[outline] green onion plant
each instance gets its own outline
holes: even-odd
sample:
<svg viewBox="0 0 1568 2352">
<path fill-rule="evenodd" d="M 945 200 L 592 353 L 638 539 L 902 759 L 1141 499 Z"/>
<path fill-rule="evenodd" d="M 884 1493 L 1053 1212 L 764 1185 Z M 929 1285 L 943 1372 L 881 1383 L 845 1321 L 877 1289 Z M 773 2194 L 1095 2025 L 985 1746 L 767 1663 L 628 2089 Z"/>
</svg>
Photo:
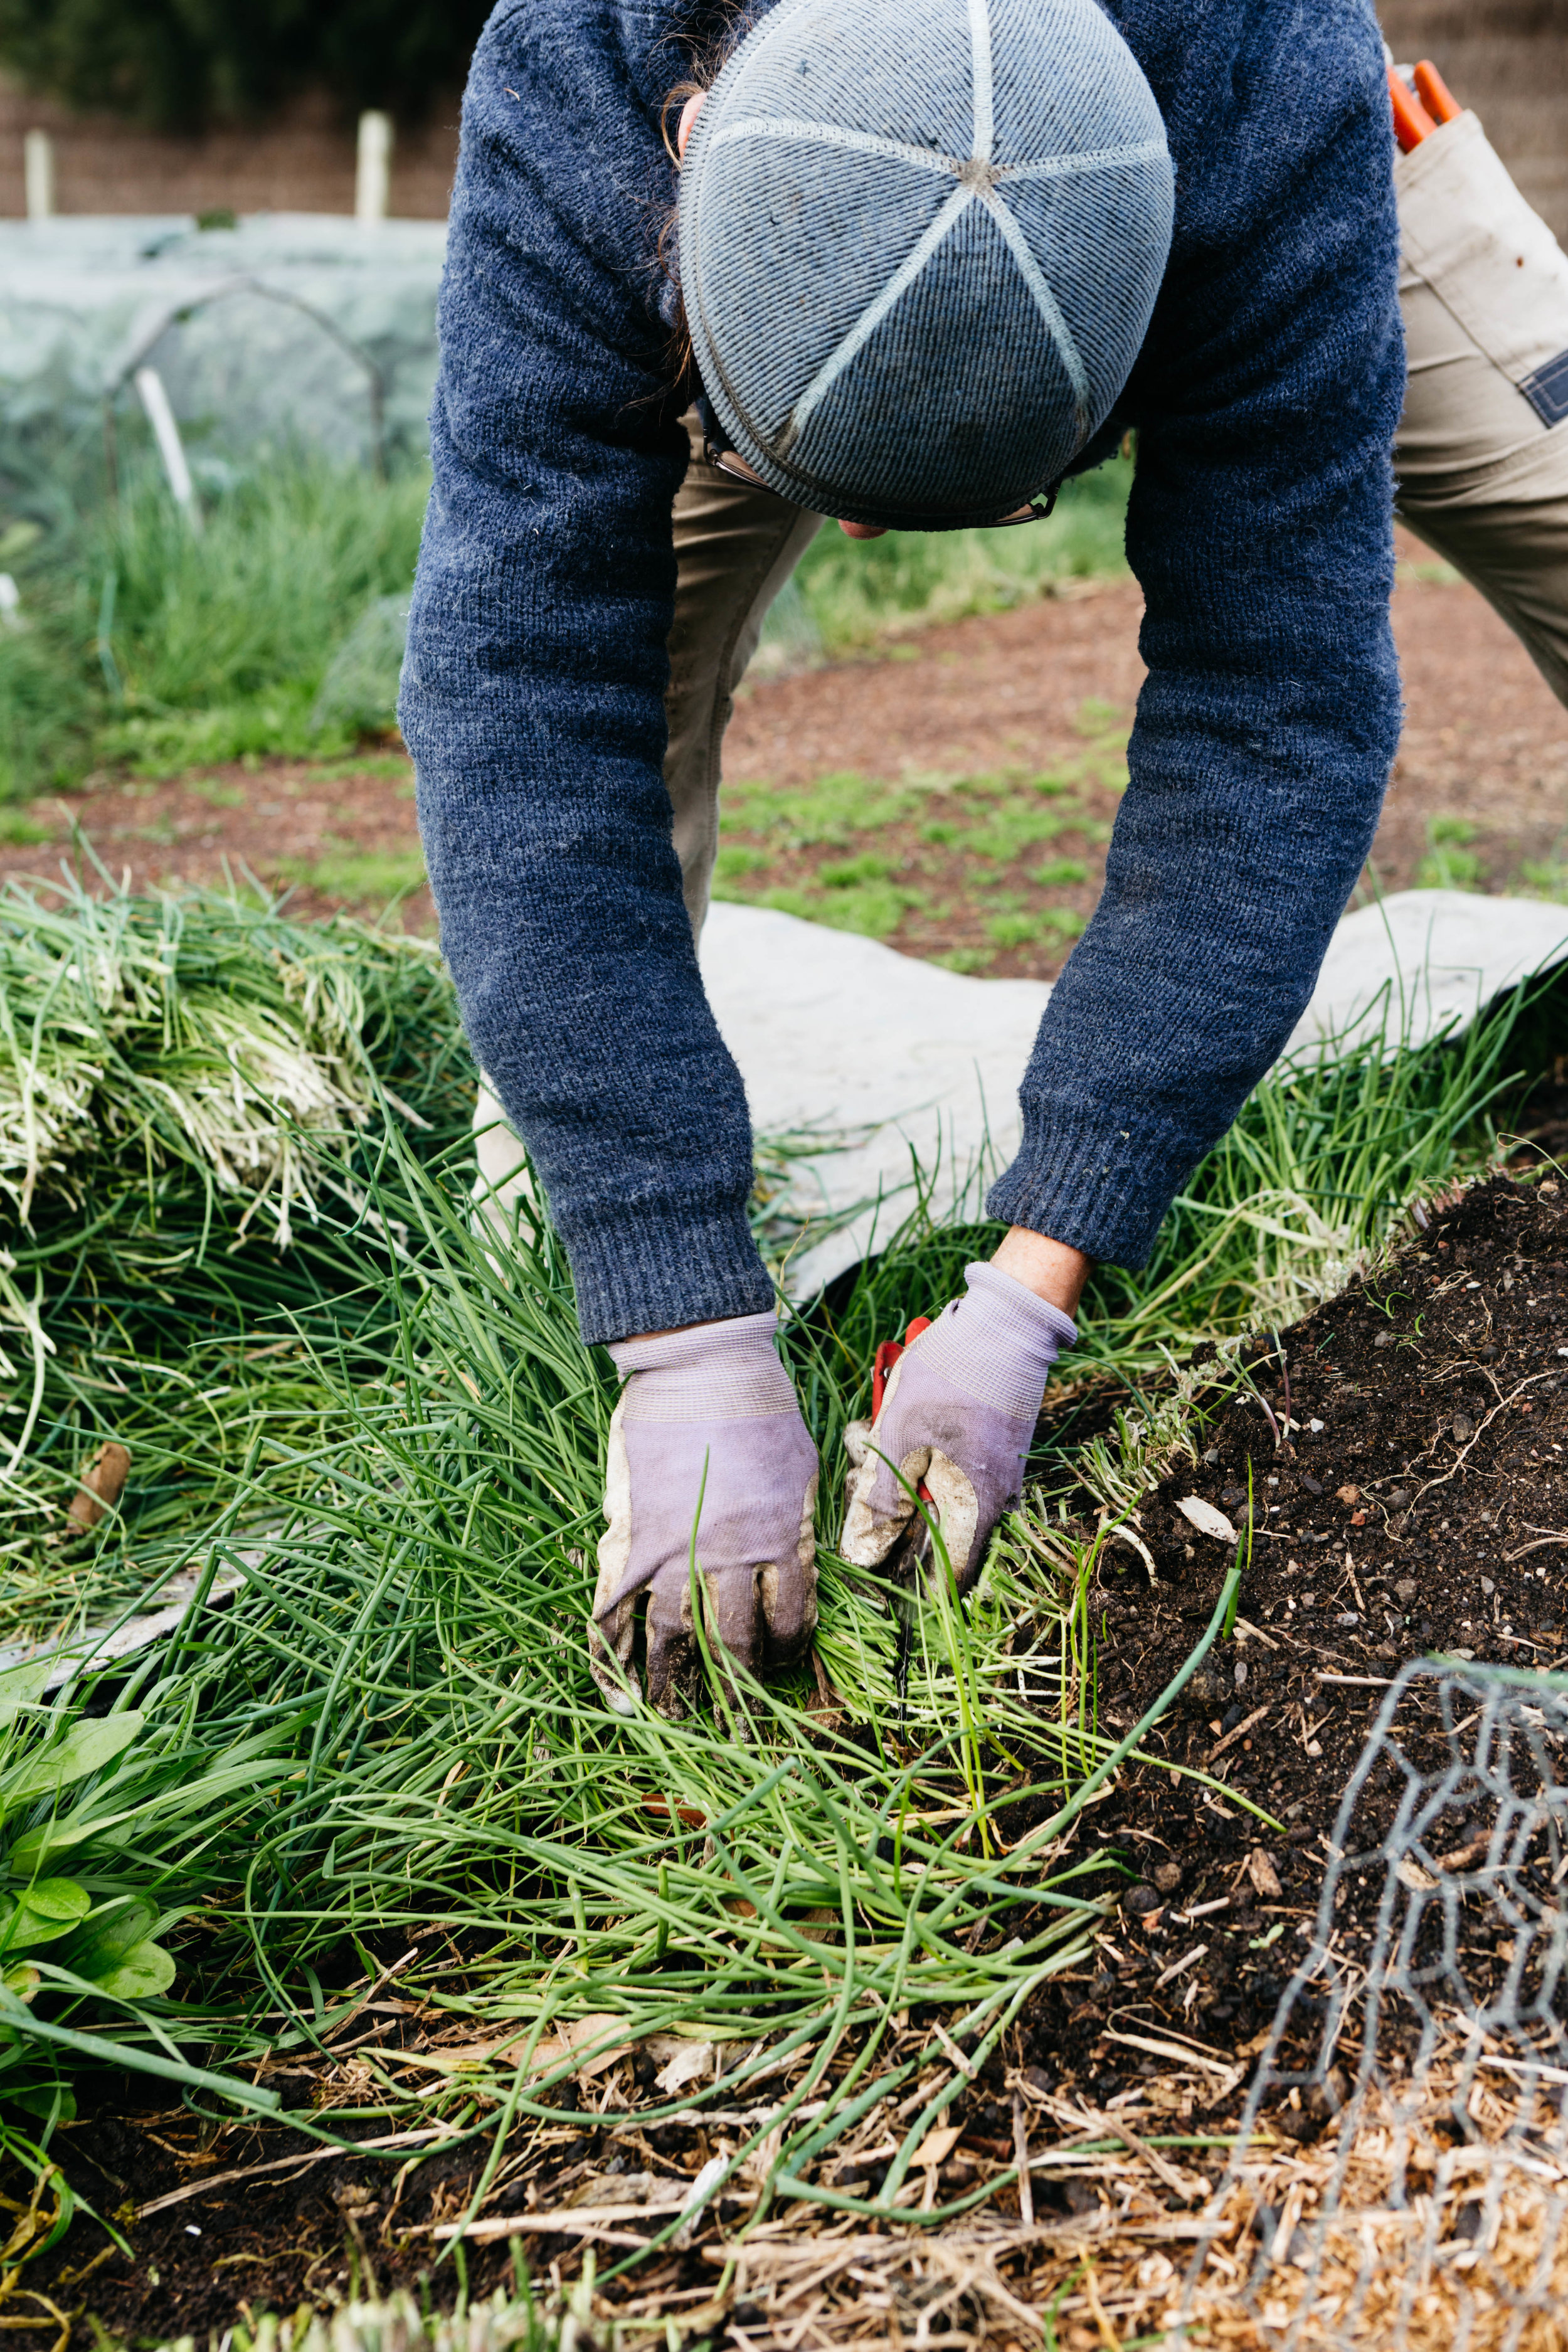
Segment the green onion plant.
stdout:
<svg viewBox="0 0 1568 2352">
<path fill-rule="evenodd" d="M 354 2006 L 346 1984 L 395 1964 L 399 1989 L 450 2013 L 452 2035 L 419 2054 L 360 2045 L 354 2089 L 307 2116 L 319 2133 L 372 2115 L 477 2133 L 551 2111 L 585 2061 L 662 2032 L 710 2046 L 707 2075 L 638 2116 L 763 2105 L 729 2161 L 763 2198 L 857 2206 L 822 2181 L 822 2159 L 878 2099 L 901 2101 L 899 2149 L 877 2208 L 899 2210 L 917 2140 L 961 2086 L 929 2023 L 981 2059 L 1038 1984 L 1079 1958 L 1100 1916 L 1092 1843 L 1062 1841 L 1159 1712 L 1118 1738 L 1100 1725 L 1090 1598 L 1116 1525 L 1184 1434 L 1183 1360 L 1195 1343 L 1279 1323 L 1394 1231 L 1409 1199 L 1486 1161 L 1519 1003 L 1417 1053 L 1371 1044 L 1300 1066 L 1266 1084 L 1189 1186 L 1146 1276 L 1100 1275 L 1086 1303 L 1083 1360 L 1129 1391 L 1113 1439 L 1078 1447 L 1068 1412 L 970 1599 L 940 1574 L 911 1600 L 906 1701 L 898 1705 L 900 1615 L 884 1581 L 840 1557 L 842 1429 L 868 1408 L 874 1346 L 946 1298 L 996 1229 L 911 1217 L 855 1278 L 788 1320 L 784 1344 L 824 1461 L 817 1663 L 771 1683 L 692 1689 L 680 1718 L 605 1711 L 585 1651 L 614 1368 L 577 1341 L 569 1265 L 538 1194 L 523 1196 L 508 1240 L 473 1216 L 472 1087 L 446 982 L 427 950 L 352 925 L 305 926 L 240 893 L 134 901 L 107 887 L 98 899 L 23 891 L 0 903 L 0 954 L 15 971 L 6 1281 L 28 1335 L 0 1380 L 11 1461 L 0 1486 L 0 1642 L 72 1642 L 76 1677 L 17 1710 L 25 1803 L 3 1813 L 11 1897 L 23 1910 L 51 1880 L 80 1885 L 71 1937 L 133 1920 L 174 1972 L 113 1987 L 44 1943 L 0 2000 L 0 2094 L 60 2113 L 79 2074 L 110 2061 L 162 2074 L 204 2102 L 279 2101 L 272 2069 L 325 2063 Z M 124 1494 L 90 1530 L 67 1515 L 83 1461 L 111 1438 L 132 1454 Z M 106 1705 L 136 1727 L 124 1749 L 46 1788 L 38 1774 Z M 254 1079 L 263 1051 L 301 1056 L 336 1095 L 314 1123 Z M 190 1596 L 164 1637 L 111 1664 L 109 1636 L 171 1595 Z M 251 1159 L 196 1118 L 221 1055 Z M 48 1148 L 27 1141 L 30 1101 L 67 1101 Z M 1239 1561 L 1184 1676 L 1234 1614 Z"/>
</svg>

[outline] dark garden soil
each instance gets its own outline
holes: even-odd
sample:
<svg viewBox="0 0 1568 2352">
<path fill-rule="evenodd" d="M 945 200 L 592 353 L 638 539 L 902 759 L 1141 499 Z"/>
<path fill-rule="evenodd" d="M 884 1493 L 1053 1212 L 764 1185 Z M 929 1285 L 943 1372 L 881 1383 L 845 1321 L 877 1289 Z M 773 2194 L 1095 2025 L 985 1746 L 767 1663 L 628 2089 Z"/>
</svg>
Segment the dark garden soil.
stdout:
<svg viewBox="0 0 1568 2352">
<path fill-rule="evenodd" d="M 1250 1469 L 1256 1535 L 1233 1642 L 1215 1645 L 1173 1711 L 1145 1741 L 1150 1753 L 1203 1771 L 1220 1790 L 1144 1765 L 1127 1771 L 1092 1821 L 1092 1840 L 1119 1845 L 1138 1872 L 1094 1969 L 1047 1988 L 1032 2019 L 1035 2059 L 1110 2097 L 1138 2067 L 1120 2035 L 1166 2031 L 1235 2053 L 1267 2027 L 1311 1923 L 1342 1792 L 1402 1661 L 1425 1655 L 1553 1670 L 1568 1662 L 1568 1215 L 1557 1179 L 1527 1188 L 1500 1178 L 1468 1192 L 1397 1260 L 1283 1335 L 1242 1357 L 1248 1376 L 1237 1395 L 1234 1372 L 1198 1403 L 1207 1444 L 1142 1503 L 1135 1526 L 1156 1567 L 1153 1580 L 1131 1548 L 1108 1545 L 1099 1581 L 1102 1713 L 1112 1728 L 1129 1728 L 1174 1677 L 1210 1622 L 1232 1555 L 1230 1545 L 1194 1528 L 1178 1506 L 1195 1496 L 1246 1527 Z M 1436 1705 L 1417 1689 L 1395 1727 L 1413 1763 L 1431 1766 L 1445 1750 Z M 1378 1773 L 1356 1807 L 1353 1844 L 1373 1846 L 1394 1811 L 1393 1775 Z M 1338 1921 L 1342 1951 L 1366 1939 L 1383 1886 L 1375 1874 Z M 1273 1817 L 1273 1829 L 1226 1800 L 1230 1790 Z"/>
<path fill-rule="evenodd" d="M 1055 975 L 1097 901 L 1125 741 L 1143 671 L 1137 648 L 1141 600 L 1132 583 L 1081 583 L 1072 593 L 911 635 L 863 659 L 743 687 L 726 749 L 727 813 L 720 890 L 869 932 L 903 950 L 997 974 Z M 1406 688 L 1406 725 L 1372 864 L 1385 891 L 1431 882 L 1489 891 L 1568 891 L 1568 717 L 1490 607 L 1403 534 L 1394 617 Z M 336 762 L 252 761 L 164 782 L 106 776 L 68 804 L 45 796 L 24 812 L 0 811 L 0 873 L 54 873 L 75 819 L 114 876 L 128 869 L 137 887 L 221 880 L 226 866 L 290 888 L 305 915 L 342 906 L 426 930 L 435 922 L 419 854 L 409 765 L 392 744 Z"/>
<path fill-rule="evenodd" d="M 1127 1769 L 1051 1865 L 1100 1862 L 1088 1884 L 1116 1900 L 1089 1961 L 1045 1986 L 949 2119 L 963 2127 L 941 2172 L 941 2195 L 957 2198 L 1010 2162 L 1022 2100 L 1039 2146 L 1066 2115 L 1135 2109 L 1140 2130 L 1221 2135 L 1311 1927 L 1342 1793 L 1400 1663 L 1420 1655 L 1552 1667 L 1568 1661 L 1568 1198 L 1551 1175 L 1537 1184 L 1491 1180 L 1442 1210 L 1396 1259 L 1282 1335 L 1223 1365 L 1197 1399 L 1196 1451 L 1144 1499 L 1131 1526 L 1154 1569 L 1128 1543 L 1104 1546 L 1092 1597 L 1104 1726 L 1126 1730 L 1172 1681 L 1210 1622 L 1234 1549 L 1222 1537 L 1200 1533 L 1178 1507 L 1194 1496 L 1246 1528 L 1251 1479 L 1253 1541 L 1236 1624 L 1144 1744 L 1153 1761 Z M 482 2139 L 420 2159 L 416 2145 L 346 2156 L 273 2128 L 214 2128 L 184 2111 L 142 2116 L 110 2098 L 55 2142 L 72 2183 L 130 2236 L 129 2260 L 88 2220 L 25 2272 L 26 2285 L 77 2316 L 75 2342 L 93 2341 L 85 2313 L 125 2341 L 225 2329 L 252 2312 L 331 2305 L 354 2289 L 429 2282 L 438 2302 L 458 2292 L 452 2265 L 437 2270 L 431 2230 L 463 2209 L 488 2149 Z M 536 2279 L 575 2275 L 583 2237 L 528 2227 L 529 2215 L 626 2200 L 617 2177 L 647 2173 L 646 2199 L 679 2193 L 710 2154 L 720 2122 L 610 2132 L 591 2110 L 653 2091 L 654 2059 L 640 2053 L 612 2078 L 584 2084 L 555 2120 L 517 2134 L 484 2210 L 522 2219 L 518 2246 Z M 625 2288 L 642 2309 L 692 2315 L 711 2296 L 737 2200 Z M 405 2048 L 466 2030 L 389 1994 L 372 1997 L 352 2036 Z M 1335 1916 L 1342 1957 L 1366 1950 L 1380 1886 L 1374 1874 Z M 875 2195 L 886 2167 L 885 2135 L 867 2125 L 867 2155 L 827 2174 L 847 2194 Z M 1436 1712 L 1416 1696 L 1399 1725 L 1413 1762 L 1435 1763 L 1442 1746 Z M 510 2278 L 513 2252 L 504 2239 L 467 2252 L 471 2293 Z M 661 2225 L 632 2209 L 598 2238 L 600 2269 Z M 1373 1843 L 1394 1804 L 1393 1788 L 1374 1773 L 1360 1803 L 1353 1837 Z M 714 2343 L 773 2343 L 744 2305 L 710 2317 Z M 353 2093 L 353 2056 L 313 2084 L 285 2086 L 334 2103 Z M 1037 2183 L 1036 2214 L 1071 2213 L 1087 2189 Z M 1007 1805 L 1003 1787 L 997 1822 L 1014 1839 L 1038 1815 L 1037 1800 Z M 1322 2128 L 1309 2104 L 1275 2117 L 1298 2138 Z M 903 2055 L 928 2045 L 931 2021 L 916 2015 L 902 2031 Z M 1455 1851 L 1489 1826 L 1476 1816 L 1453 1827 Z"/>
</svg>

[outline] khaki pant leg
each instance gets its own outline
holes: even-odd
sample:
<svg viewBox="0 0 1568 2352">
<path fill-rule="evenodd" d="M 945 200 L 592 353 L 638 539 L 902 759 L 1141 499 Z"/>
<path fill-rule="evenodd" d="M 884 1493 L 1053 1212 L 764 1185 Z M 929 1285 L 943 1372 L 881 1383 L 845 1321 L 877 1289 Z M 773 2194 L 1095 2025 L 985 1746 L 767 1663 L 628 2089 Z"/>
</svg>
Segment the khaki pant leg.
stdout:
<svg viewBox="0 0 1568 2352">
<path fill-rule="evenodd" d="M 675 501 L 673 520 L 678 577 L 674 619 L 668 641 L 670 679 L 666 699 L 668 741 L 664 774 L 674 814 L 674 842 L 681 864 L 685 901 L 694 931 L 700 933 L 707 912 L 717 846 L 721 745 L 732 710 L 734 691 L 756 649 L 765 615 L 820 526 L 821 518 L 793 506 L 764 488 L 752 488 L 711 466 L 703 455 L 701 427 L 694 411 L 687 418 L 692 446 L 691 464 Z"/>
<path fill-rule="evenodd" d="M 1519 636 L 1558 698 L 1568 704 L 1568 415 L 1554 423 L 1555 357 L 1568 352 L 1568 266 L 1549 232 L 1521 197 L 1469 115 L 1396 163 L 1404 252 L 1400 291 L 1409 366 L 1406 402 L 1394 448 L 1401 520 L 1482 593 Z"/>
</svg>

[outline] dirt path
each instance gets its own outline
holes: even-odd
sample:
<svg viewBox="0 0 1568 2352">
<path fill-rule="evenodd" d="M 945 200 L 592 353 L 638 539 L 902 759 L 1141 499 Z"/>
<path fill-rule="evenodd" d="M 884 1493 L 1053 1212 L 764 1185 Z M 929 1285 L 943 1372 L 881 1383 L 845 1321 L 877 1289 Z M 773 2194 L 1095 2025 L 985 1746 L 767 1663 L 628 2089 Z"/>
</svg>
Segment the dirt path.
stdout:
<svg viewBox="0 0 1568 2352">
<path fill-rule="evenodd" d="M 1097 899 L 1139 680 L 1137 588 L 1115 583 L 924 632 L 877 657 L 743 688 L 728 747 L 729 791 L 720 885 L 724 896 L 772 903 L 973 971 L 1053 975 Z M 1409 716 L 1373 863 L 1385 890 L 1429 880 L 1488 891 L 1568 889 L 1568 717 L 1485 602 L 1405 541 L 1394 607 Z M 226 866 L 293 887 L 305 912 L 343 905 L 426 929 L 434 919 L 419 856 L 409 764 L 399 755 L 331 763 L 255 762 L 164 782 L 108 782 L 68 805 L 107 866 L 147 886 L 220 879 Z M 42 799 L 0 825 L 0 873 L 51 872 L 69 835 L 61 802 Z"/>
</svg>

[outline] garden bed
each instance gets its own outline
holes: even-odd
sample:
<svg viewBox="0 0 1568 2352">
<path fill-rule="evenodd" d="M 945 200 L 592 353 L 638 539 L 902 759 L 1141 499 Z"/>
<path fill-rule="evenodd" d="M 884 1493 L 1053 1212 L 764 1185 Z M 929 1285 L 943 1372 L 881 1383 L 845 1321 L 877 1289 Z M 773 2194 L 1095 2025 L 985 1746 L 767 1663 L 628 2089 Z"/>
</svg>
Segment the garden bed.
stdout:
<svg viewBox="0 0 1568 2352">
<path fill-rule="evenodd" d="M 1125 1731 L 1175 1676 L 1211 1622 L 1237 1548 L 1182 1512 L 1193 1499 L 1230 1519 L 1247 1550 L 1237 1622 L 1130 1762 L 1047 1857 L 1057 1884 L 1077 1861 L 1114 1906 L 1078 1964 L 1048 1979 L 952 2102 L 906 2196 L 956 2207 L 1001 2177 L 994 2197 L 930 2236 L 864 2213 L 884 2185 L 902 2124 L 876 2105 L 818 2165 L 796 2164 L 839 2204 L 776 2203 L 734 2267 L 736 2229 L 753 2209 L 761 2174 L 742 2175 L 696 2221 L 687 2243 L 635 2262 L 700 2174 L 801 2077 L 805 2055 L 732 2108 L 710 2086 L 683 2119 L 670 2120 L 670 2058 L 700 2087 L 700 2043 L 661 2037 L 567 2076 L 531 2121 L 516 2123 L 492 2179 L 483 2134 L 426 2157 L 423 2133 L 356 2158 L 269 2125 L 214 2126 L 110 2094 L 55 2143 L 72 2184 L 127 2231 L 129 2258 L 86 2220 L 25 2273 L 27 2288 L 132 2341 L 205 2331 L 404 2284 L 451 2301 L 460 2279 L 437 2232 L 473 2211 L 460 2273 L 476 2297 L 525 2268 L 558 2295 L 592 2256 L 599 2320 L 657 2316 L 716 2344 L 784 2346 L 808 2309 L 824 2341 L 869 2339 L 944 2305 L 955 2342 L 1032 2341 L 1005 2303 L 1037 2311 L 1057 2297 L 1068 2343 L 1100 2342 L 1095 2302 L 1116 2326 L 1158 2315 L 1199 2235 L 1196 2203 L 1221 2180 L 1253 2065 L 1313 1923 L 1341 1798 L 1402 1660 L 1418 1654 L 1553 1668 L 1568 1653 L 1568 1212 L 1554 1177 L 1532 1186 L 1497 1178 L 1456 1198 L 1390 1260 L 1287 1331 L 1221 1359 L 1193 1393 L 1192 1446 L 1107 1541 L 1103 1511 L 1064 1523 L 1089 1549 L 1101 1722 Z M 293 2061 L 289 2104 L 342 2108 L 367 2049 L 439 2063 L 473 2028 L 397 1990 L 402 1937 L 375 1939 L 382 1981 L 351 1969 L 325 1998 L 350 2006 L 327 2055 Z M 952 2013 L 924 2008 L 894 2021 L 882 2064 L 920 2057 L 916 2095 L 965 2061 L 944 2033 Z M 1277 2166 L 1309 2165 L 1329 2111 L 1298 2101 L 1270 2108 L 1262 2134 Z M 1048 1807 L 1041 1795 L 1008 1804 L 1009 1770 L 994 1754 L 986 1778 L 1002 1844 L 1016 1844 Z M 1365 1953 L 1382 1889 L 1373 1874 L 1335 1916 L 1342 1953 Z M 1416 1688 L 1396 1727 L 1415 1763 L 1443 1743 Z M 1058 2148 L 1019 2214 L 1018 2133 L 1034 2156 Z M 1372 1829 L 1393 1806 L 1393 1775 L 1363 1799 Z M 865 2039 L 852 2031 L 830 2071 L 841 2076 Z M 461 1953 L 448 1948 L 448 1988 L 463 1982 Z M 1479 1959 L 1479 1995 L 1506 1964 Z"/>
</svg>

